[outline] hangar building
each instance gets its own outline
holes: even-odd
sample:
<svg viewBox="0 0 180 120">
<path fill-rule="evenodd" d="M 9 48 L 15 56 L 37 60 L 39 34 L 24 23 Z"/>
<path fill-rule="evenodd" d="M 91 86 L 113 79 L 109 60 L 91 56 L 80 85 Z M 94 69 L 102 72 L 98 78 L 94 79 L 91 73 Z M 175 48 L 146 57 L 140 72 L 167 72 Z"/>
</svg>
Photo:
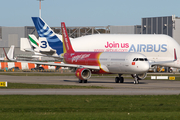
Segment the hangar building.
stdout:
<svg viewBox="0 0 180 120">
<path fill-rule="evenodd" d="M 142 18 L 142 23 L 141 25 L 127 26 L 97 26 L 71 27 L 67 27 L 67 30 L 70 37 L 74 38 L 86 35 L 97 34 L 166 34 L 172 37 L 180 44 L 180 18 L 176 17 L 173 15 L 174 16 L 156 17 L 146 18 Z M 36 30 L 34 26 L 27 26 L 23 27 L 0 27 L 0 57 L 4 57 L 4 54 L 2 48 L 4 47 L 7 52 L 8 50 L 11 45 L 15 45 L 15 56 L 23 55 L 24 56 L 29 56 L 33 54 L 34 53 L 28 52 L 24 52 L 20 51 L 20 38 L 28 38 L 28 34 L 33 34 L 39 37 Z M 56 33 L 61 34 L 61 28 L 59 27 L 52 27 L 52 28 Z"/>
<path fill-rule="evenodd" d="M 173 16 L 157 17 L 146 18 L 142 18 L 141 33 L 144 34 L 164 34 L 168 35 L 172 37 L 180 44 L 180 18 L 176 17 L 175 16 L 174 14 Z"/>
</svg>

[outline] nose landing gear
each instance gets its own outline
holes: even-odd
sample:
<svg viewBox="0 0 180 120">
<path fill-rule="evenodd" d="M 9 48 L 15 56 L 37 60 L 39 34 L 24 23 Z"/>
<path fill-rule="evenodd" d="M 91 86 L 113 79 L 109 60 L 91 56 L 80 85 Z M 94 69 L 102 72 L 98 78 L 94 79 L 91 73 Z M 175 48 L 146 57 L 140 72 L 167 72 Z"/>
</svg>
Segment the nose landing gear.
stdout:
<svg viewBox="0 0 180 120">
<path fill-rule="evenodd" d="M 134 79 L 134 84 L 139 84 L 139 79 L 137 75 L 138 74 L 133 74 L 131 75 Z"/>
</svg>

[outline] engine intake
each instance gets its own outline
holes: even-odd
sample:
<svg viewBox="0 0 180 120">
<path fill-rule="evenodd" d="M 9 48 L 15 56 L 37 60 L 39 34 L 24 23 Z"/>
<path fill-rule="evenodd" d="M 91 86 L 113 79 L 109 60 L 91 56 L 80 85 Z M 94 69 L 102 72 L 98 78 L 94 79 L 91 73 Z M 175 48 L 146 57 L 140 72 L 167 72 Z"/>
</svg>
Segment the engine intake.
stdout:
<svg viewBox="0 0 180 120">
<path fill-rule="evenodd" d="M 147 73 L 142 73 L 144 74 L 137 74 L 138 79 L 141 80 L 145 79 L 147 77 Z"/>
<path fill-rule="evenodd" d="M 90 78 L 91 76 L 91 71 L 89 69 L 83 68 L 78 68 L 75 73 L 76 77 L 80 79 L 81 80 L 86 80 Z"/>
</svg>

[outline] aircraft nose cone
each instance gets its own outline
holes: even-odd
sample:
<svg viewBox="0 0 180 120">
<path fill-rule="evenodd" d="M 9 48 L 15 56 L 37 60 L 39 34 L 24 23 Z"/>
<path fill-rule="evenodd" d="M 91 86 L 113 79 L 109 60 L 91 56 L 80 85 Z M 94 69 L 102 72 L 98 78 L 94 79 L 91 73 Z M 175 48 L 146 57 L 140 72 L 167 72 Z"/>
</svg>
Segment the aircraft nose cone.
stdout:
<svg viewBox="0 0 180 120">
<path fill-rule="evenodd" d="M 143 73 L 148 71 L 149 70 L 149 66 L 150 66 L 149 62 L 144 62 L 139 64 L 138 65 L 138 69 L 136 70 L 140 73 Z"/>
<path fill-rule="evenodd" d="M 143 69 L 142 67 L 143 71 L 148 71 L 149 70 L 149 66 L 150 66 L 149 62 L 145 62 L 143 65 Z"/>
</svg>

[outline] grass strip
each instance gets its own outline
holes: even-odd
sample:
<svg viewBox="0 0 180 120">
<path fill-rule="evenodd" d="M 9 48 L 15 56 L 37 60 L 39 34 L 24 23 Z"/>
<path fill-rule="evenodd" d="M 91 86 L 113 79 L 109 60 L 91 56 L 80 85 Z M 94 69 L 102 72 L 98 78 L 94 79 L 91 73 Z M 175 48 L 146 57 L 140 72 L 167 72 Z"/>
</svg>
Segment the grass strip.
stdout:
<svg viewBox="0 0 180 120">
<path fill-rule="evenodd" d="M 12 83 L 8 82 L 8 87 L 0 87 L 0 89 L 112 89 L 111 87 L 107 87 L 95 86 L 84 86 L 68 85 L 51 85 L 47 84 L 49 85 L 43 84 L 34 84 L 18 83 Z"/>
<path fill-rule="evenodd" d="M 81 95 L 74 96 L 68 95 L 0 95 L 0 119 L 74 119 L 82 120 L 86 119 L 89 120 L 96 119 L 100 120 L 113 119 L 124 119 L 122 120 L 131 119 L 147 119 L 152 120 L 156 119 L 160 120 L 167 119 L 175 120 L 180 118 L 180 95 L 138 95 L 134 96 L 120 95 L 122 96 L 116 95 L 89 95 L 91 96 Z"/>
</svg>

